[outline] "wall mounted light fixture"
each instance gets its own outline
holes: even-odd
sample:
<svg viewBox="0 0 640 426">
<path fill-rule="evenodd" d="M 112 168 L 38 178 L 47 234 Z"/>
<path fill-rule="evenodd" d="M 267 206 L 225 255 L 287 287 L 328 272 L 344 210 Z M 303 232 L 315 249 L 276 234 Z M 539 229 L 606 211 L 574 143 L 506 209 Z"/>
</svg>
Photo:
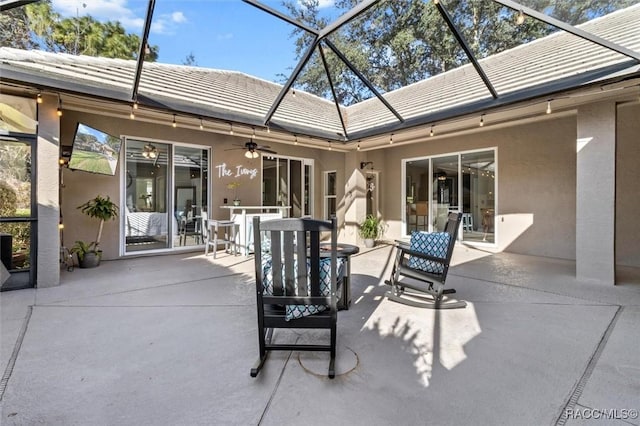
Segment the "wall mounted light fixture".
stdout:
<svg viewBox="0 0 640 426">
<path fill-rule="evenodd" d="M 368 166 L 369 165 L 371 165 L 373 169 L 373 163 L 372 161 L 368 161 L 366 162 L 361 162 L 360 164 L 360 168 L 361 170 Z"/>
</svg>

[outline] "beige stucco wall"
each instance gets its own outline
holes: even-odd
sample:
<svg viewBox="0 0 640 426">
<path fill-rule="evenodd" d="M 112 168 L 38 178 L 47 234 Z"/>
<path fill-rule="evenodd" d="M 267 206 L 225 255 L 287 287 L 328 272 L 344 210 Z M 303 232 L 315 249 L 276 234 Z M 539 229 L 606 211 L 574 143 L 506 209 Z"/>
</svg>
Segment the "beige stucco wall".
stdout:
<svg viewBox="0 0 640 426">
<path fill-rule="evenodd" d="M 403 206 L 401 190 L 402 180 L 402 159 L 497 147 L 498 162 L 497 183 L 497 209 L 496 228 L 498 245 L 493 249 L 525 254 L 571 259 L 575 259 L 575 205 L 576 161 L 575 157 L 576 121 L 575 116 L 555 117 L 551 116 L 541 121 L 500 129 L 484 128 L 473 134 L 452 137 L 434 138 L 418 144 L 406 146 L 394 146 L 375 153 L 367 153 L 369 160 L 373 159 L 376 169 L 380 163 L 384 184 L 382 200 L 384 216 L 388 224 L 387 239 L 401 238 Z"/>
<path fill-rule="evenodd" d="M 618 106 L 617 117 L 616 174 L 616 239 L 615 243 L 616 257 L 616 264 L 627 266 L 640 267 L 640 168 L 638 164 L 640 157 L 640 103 Z"/>
<path fill-rule="evenodd" d="M 329 170 L 337 171 L 338 191 L 338 216 L 342 241 L 358 243 L 356 224 L 364 218 L 365 205 L 360 197 L 365 182 L 358 165 L 361 161 L 372 161 L 374 170 L 380 172 L 379 191 L 380 211 L 387 225 L 385 239 L 390 240 L 401 237 L 403 205 L 401 159 L 444 154 L 454 152 L 497 148 L 498 167 L 497 210 L 496 228 L 498 243 L 492 250 L 569 259 L 575 259 L 576 169 L 576 115 L 550 116 L 539 121 L 500 129 L 485 127 L 472 134 L 450 137 L 438 137 L 413 145 L 398 145 L 378 150 L 346 153 L 259 141 L 269 145 L 281 155 L 314 159 L 314 217 L 321 217 L 323 213 L 323 172 Z M 80 121 L 114 134 L 162 141 L 195 144 L 212 147 L 211 176 L 211 216 L 223 218 L 228 214 L 226 210 L 218 208 L 226 197 L 231 202 L 234 193 L 226 188 L 227 180 L 217 178 L 216 165 L 224 163 L 232 167 L 239 165 L 260 169 L 260 160 L 246 160 L 242 150 L 224 151 L 246 141 L 247 137 L 224 135 L 131 121 L 69 111 L 62 118 L 61 139 L 63 145 L 70 146 L 76 123 Z M 640 266 L 640 252 L 637 241 L 640 224 L 635 218 L 640 198 L 638 192 L 639 170 L 634 163 L 638 157 L 640 126 L 636 118 L 640 113 L 640 105 L 620 107 L 618 115 L 616 246 L 618 264 Z M 64 170 L 64 187 L 61 192 L 65 225 L 65 242 L 68 247 L 77 239 L 94 240 L 97 224 L 80 213 L 75 207 L 98 194 L 109 195 L 120 203 L 119 168 L 115 177 Z M 119 220 L 106 225 L 102 243 L 106 259 L 118 258 L 119 238 Z M 260 204 L 260 179 L 249 180 L 245 177 L 238 193 L 244 205 Z"/>
<path fill-rule="evenodd" d="M 249 136 L 221 135 L 202 131 L 145 123 L 135 120 L 121 119 L 69 111 L 62 117 L 61 130 L 62 146 L 71 146 L 77 121 L 114 135 L 168 142 L 194 144 L 212 148 L 210 171 L 211 192 L 210 197 L 211 207 L 210 216 L 216 218 L 228 218 L 229 211 L 220 208 L 225 197 L 230 205 L 234 196 L 234 191 L 227 188 L 228 183 L 234 181 L 242 182 L 237 193 L 243 205 L 261 205 L 261 159 L 246 159 L 242 149 L 229 151 L 226 149 L 237 148 L 234 144 L 243 144 L 249 140 Z M 122 151 L 115 176 L 106 176 L 65 169 L 63 175 L 65 185 L 61 192 L 63 213 L 65 224 L 65 245 L 70 246 L 78 239 L 89 241 L 95 240 L 98 224 L 96 220 L 86 217 L 76 207 L 97 195 L 109 196 L 120 205 L 120 169 L 123 165 L 124 151 Z M 342 200 L 344 193 L 344 154 L 340 152 L 314 149 L 302 146 L 286 145 L 260 140 L 256 141 L 262 144 L 267 144 L 281 156 L 314 159 L 314 217 L 321 217 L 323 211 L 322 172 L 326 170 L 336 170 L 338 182 L 338 199 Z M 119 256 L 120 221 L 116 220 L 105 224 L 101 245 L 104 259 L 113 259 Z M 258 169 L 258 176 L 252 180 L 246 175 L 219 178 L 216 166 L 223 164 L 235 171 L 237 166 Z M 340 220 L 344 213 L 342 209 L 338 215 Z"/>
<path fill-rule="evenodd" d="M 59 121 L 56 113 L 58 98 L 47 94 L 43 98 L 43 102 L 38 108 L 38 131 L 36 164 L 38 181 L 36 186 L 38 207 L 37 214 L 38 219 L 37 226 L 38 249 L 37 258 L 37 286 L 42 288 L 58 285 L 60 276 L 59 252 L 59 222 L 58 183 Z"/>
</svg>

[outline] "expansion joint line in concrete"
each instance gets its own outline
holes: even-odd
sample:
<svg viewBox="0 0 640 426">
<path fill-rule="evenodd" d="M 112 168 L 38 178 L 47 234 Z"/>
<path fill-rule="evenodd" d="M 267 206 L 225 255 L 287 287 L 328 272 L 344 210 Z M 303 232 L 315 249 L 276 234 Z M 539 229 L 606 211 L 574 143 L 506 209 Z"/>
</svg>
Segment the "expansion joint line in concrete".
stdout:
<svg viewBox="0 0 640 426">
<path fill-rule="evenodd" d="M 32 313 L 33 307 L 28 305 L 26 316 L 24 320 L 13 350 L 12 354 L 6 367 L 4 373 L 0 382 L 0 401 L 2 400 L 9 380 L 12 374 L 21 346 L 29 324 Z"/>
<path fill-rule="evenodd" d="M 257 425 L 261 425 L 268 411 L 277 391 L 278 390 L 286 368 L 291 358 L 293 351 L 289 351 L 287 358 L 284 364 L 277 380 L 265 407 L 262 413 Z M 300 337 L 297 337 L 295 343 L 297 343 Z"/>
<path fill-rule="evenodd" d="M 580 379 L 572 391 L 568 400 L 563 407 L 555 424 L 557 426 L 564 426 L 568 419 L 568 413 L 575 408 L 581 395 L 591 376 L 598 362 L 614 328 L 624 308 L 625 307 L 619 305 L 607 328 L 603 334 Z"/>
</svg>

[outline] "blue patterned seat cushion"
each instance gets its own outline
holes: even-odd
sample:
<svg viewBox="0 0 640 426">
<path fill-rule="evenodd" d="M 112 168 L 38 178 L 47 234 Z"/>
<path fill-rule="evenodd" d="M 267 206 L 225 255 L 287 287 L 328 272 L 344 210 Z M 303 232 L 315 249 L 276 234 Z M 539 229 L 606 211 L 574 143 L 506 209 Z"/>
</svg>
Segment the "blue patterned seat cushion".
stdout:
<svg viewBox="0 0 640 426">
<path fill-rule="evenodd" d="M 287 321 L 315 314 L 326 310 L 327 306 L 323 305 L 285 305 L 285 320 Z M 331 258 L 322 258 L 320 261 L 320 290 L 321 296 L 329 296 L 331 287 Z M 264 294 L 273 295 L 273 285 L 272 262 L 271 255 L 264 253 L 262 259 L 263 283 Z M 339 301 L 341 294 L 340 288 L 344 274 L 344 259 L 338 258 L 336 263 L 337 271 L 337 280 L 338 288 L 337 295 Z M 294 264 L 294 275 L 297 275 L 297 259 Z M 310 270 L 310 262 L 307 258 L 307 270 Z M 297 279 L 294 284 L 297 293 Z M 283 277 L 284 275 L 284 264 L 283 266 Z"/>
<path fill-rule="evenodd" d="M 435 257 L 446 258 L 450 237 L 449 233 L 443 232 L 435 232 L 431 233 L 415 231 L 411 233 L 410 245 L 410 249 L 419 252 Z M 444 270 L 444 265 L 440 263 L 428 260 L 415 256 L 410 256 L 408 266 L 413 269 L 421 270 L 435 274 L 442 274 Z"/>
</svg>

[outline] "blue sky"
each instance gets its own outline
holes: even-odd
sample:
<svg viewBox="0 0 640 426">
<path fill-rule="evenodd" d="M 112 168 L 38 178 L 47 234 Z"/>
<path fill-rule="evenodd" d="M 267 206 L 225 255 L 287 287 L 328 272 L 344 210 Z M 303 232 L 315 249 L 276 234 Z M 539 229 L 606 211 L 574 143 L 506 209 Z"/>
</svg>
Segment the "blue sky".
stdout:
<svg viewBox="0 0 640 426">
<path fill-rule="evenodd" d="M 150 44 L 159 46 L 159 62 L 181 64 L 191 52 L 198 66 L 204 67 L 239 71 L 271 81 L 284 81 L 278 74 L 288 75 L 297 63 L 295 56 L 295 39 L 291 37 L 292 26 L 239 0 L 156 0 L 150 39 Z M 90 15 L 100 21 L 119 21 L 127 30 L 141 35 L 148 4 L 148 0 L 52 0 L 54 10 L 64 16 Z M 262 3 L 284 12 L 281 1 L 262 0 Z M 332 0 L 322 0 L 321 4 L 327 13 L 332 10 Z"/>
</svg>

